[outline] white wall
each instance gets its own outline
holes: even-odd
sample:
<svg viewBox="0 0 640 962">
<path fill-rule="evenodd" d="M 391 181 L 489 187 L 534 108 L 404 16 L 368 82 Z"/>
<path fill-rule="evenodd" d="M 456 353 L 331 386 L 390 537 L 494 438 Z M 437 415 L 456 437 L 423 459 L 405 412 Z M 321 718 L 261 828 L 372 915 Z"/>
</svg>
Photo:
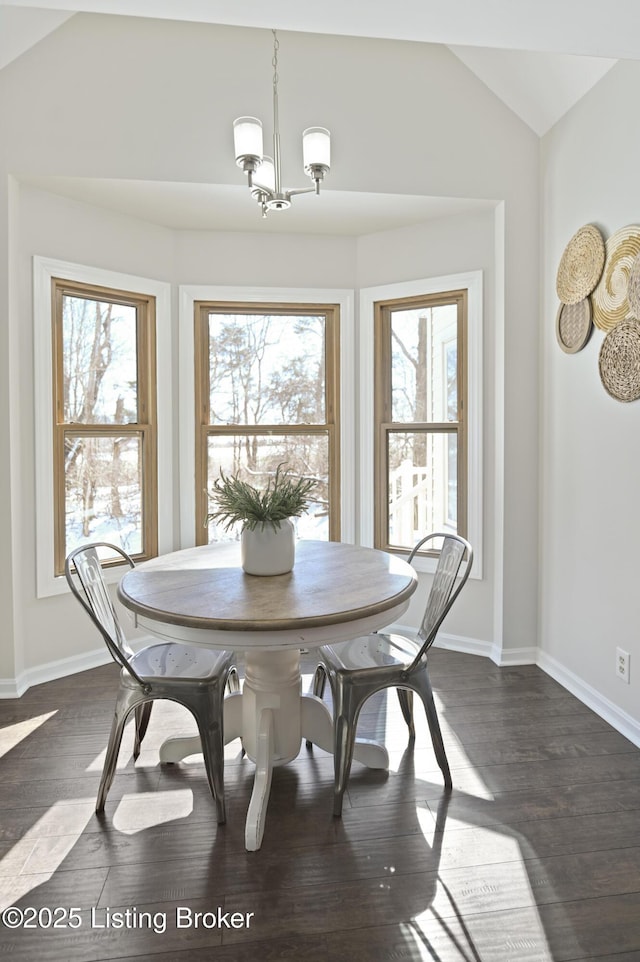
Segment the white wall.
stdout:
<svg viewBox="0 0 640 962">
<path fill-rule="evenodd" d="M 13 568 L 14 538 L 18 535 L 12 514 L 12 501 L 15 495 L 15 477 L 10 456 L 12 437 L 10 426 L 15 405 L 12 394 L 15 383 L 11 377 L 13 349 L 14 342 L 9 323 L 0 322 L 0 524 L 3 535 L 0 539 L 0 609 L 3 613 L 3 625 L 0 634 L 0 678 L 13 678 L 22 668 L 21 654 L 16 651 L 15 596 L 15 581 Z M 8 227 L 0 236 L 0 317 L 9 319 L 15 307 L 14 286 L 10 281 L 13 264 L 13 247 Z M 15 200 L 16 186 L 13 180 L 7 176 L 0 181 L 0 222 L 15 227 Z"/>
<path fill-rule="evenodd" d="M 429 226 L 417 234 L 424 251 L 406 235 L 405 251 L 382 238 L 343 238 L 172 233 L 161 228 L 25 188 L 20 189 L 18 214 L 1 246 L 3 298 L 9 309 L 9 338 L 17 362 L 12 368 L 9 341 L 0 339 L 2 374 L 11 373 L 13 405 L 3 442 L 0 493 L 8 495 L 17 532 L 8 562 L 15 582 L 9 607 L 24 620 L 14 638 L 28 668 L 87 649 L 86 625 L 64 597 L 34 600 L 36 530 L 33 518 L 33 434 L 30 257 L 34 253 L 179 283 L 225 283 L 356 287 L 376 273 L 375 283 L 389 283 L 411 275 L 424 276 L 438 259 L 456 271 L 480 266 L 455 262 L 475 249 L 464 237 L 467 228 L 483 250 L 479 258 L 506 279 L 488 305 L 487 329 L 498 331 L 490 352 L 507 360 L 492 371 L 495 398 L 505 396 L 504 417 L 494 428 L 495 464 L 506 450 L 505 472 L 495 479 L 495 490 L 504 490 L 504 538 L 494 549 L 494 574 L 478 616 L 479 632 L 503 650 L 531 647 L 536 638 L 537 508 L 537 395 L 538 139 L 444 48 L 419 44 L 291 34 L 287 36 L 287 68 L 293 76 L 323 76 L 323 84 L 282 84 L 281 110 L 294 128 L 305 126 L 309 116 L 328 116 L 336 147 L 330 189 L 418 193 L 500 200 L 504 214 L 504 243 L 485 223 L 443 227 L 437 236 Z M 270 33 L 262 31 L 80 14 L 0 73 L 0 123 L 5 133 L 0 155 L 0 201 L 9 203 L 9 173 L 235 183 L 237 172 L 231 162 L 231 120 L 241 113 L 269 114 Z M 0 390 L 1 414 L 9 402 L 4 388 Z M 14 482 L 12 488 L 5 461 L 8 450 Z M 15 265 L 8 256 L 9 246 L 20 252 Z M 285 148 L 285 167 L 297 165 Z M 9 288 L 16 290 L 16 300 L 9 305 Z"/>
<path fill-rule="evenodd" d="M 541 329 L 542 375 L 540 643 L 543 663 L 613 714 L 626 713 L 640 725 L 640 614 L 638 578 L 640 444 L 640 401 L 623 404 L 610 398 L 600 383 L 597 357 L 605 334 L 596 328 L 582 352 L 566 356 L 557 345 L 554 326 L 558 301 L 555 291 L 556 269 L 565 246 L 575 231 L 588 222 L 597 224 L 606 238 L 622 226 L 640 223 L 638 180 L 640 141 L 631 118 L 637 114 L 636 93 L 640 83 L 640 62 L 621 62 L 544 138 L 542 154 L 544 245 Z M 615 650 L 618 645 L 631 654 L 630 685 L 625 685 L 615 676 Z"/>
<path fill-rule="evenodd" d="M 356 251 L 354 238 L 319 235 L 255 234 L 199 231 L 195 232 L 180 231 L 175 234 L 175 264 L 174 279 L 176 283 L 268 287 L 350 288 L 354 286 Z"/>
</svg>

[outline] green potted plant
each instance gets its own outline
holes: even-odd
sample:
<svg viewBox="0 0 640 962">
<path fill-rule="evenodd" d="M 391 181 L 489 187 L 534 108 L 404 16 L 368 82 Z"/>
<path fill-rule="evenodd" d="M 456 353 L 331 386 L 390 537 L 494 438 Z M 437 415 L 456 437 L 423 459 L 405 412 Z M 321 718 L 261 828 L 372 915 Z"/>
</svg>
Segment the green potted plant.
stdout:
<svg viewBox="0 0 640 962">
<path fill-rule="evenodd" d="M 298 517 L 307 510 L 311 499 L 310 494 L 316 483 L 314 479 L 293 476 L 281 463 L 262 491 L 235 475 L 228 476 L 221 471 L 208 496 L 214 507 L 207 516 L 206 522 L 220 522 L 226 531 L 238 524 L 242 525 L 241 538 L 241 555 L 243 568 L 247 573 L 257 575 L 273 575 L 286 573 L 292 569 L 295 561 L 295 533 L 291 518 Z"/>
</svg>

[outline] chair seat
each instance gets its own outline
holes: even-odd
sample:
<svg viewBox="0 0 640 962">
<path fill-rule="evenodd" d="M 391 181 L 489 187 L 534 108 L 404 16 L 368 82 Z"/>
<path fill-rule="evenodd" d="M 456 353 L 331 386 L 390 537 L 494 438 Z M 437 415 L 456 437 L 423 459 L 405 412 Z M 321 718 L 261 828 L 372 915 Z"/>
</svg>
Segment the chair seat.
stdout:
<svg viewBox="0 0 640 962">
<path fill-rule="evenodd" d="M 321 652 L 324 659 L 330 661 L 337 670 L 352 671 L 360 671 L 370 669 L 409 666 L 420 650 L 421 643 L 407 636 L 396 633 L 373 633 L 355 638 L 346 642 L 322 647 Z"/>
<path fill-rule="evenodd" d="M 229 657 L 227 652 L 174 643 L 162 643 L 146 647 L 133 655 L 129 662 L 139 676 L 146 679 L 174 679 L 183 682 L 187 679 L 208 679 L 220 673 Z"/>
</svg>

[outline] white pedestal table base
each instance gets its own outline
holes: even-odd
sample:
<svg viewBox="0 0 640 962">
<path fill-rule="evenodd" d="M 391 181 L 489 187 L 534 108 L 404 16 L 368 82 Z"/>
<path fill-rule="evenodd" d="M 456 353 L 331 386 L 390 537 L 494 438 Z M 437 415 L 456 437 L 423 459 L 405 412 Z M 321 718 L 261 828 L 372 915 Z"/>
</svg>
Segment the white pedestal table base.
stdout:
<svg viewBox="0 0 640 962">
<path fill-rule="evenodd" d="M 333 723 L 330 711 L 321 699 L 313 695 L 302 694 L 299 649 L 288 648 L 279 650 L 252 649 L 245 653 L 245 677 L 243 692 L 226 696 L 224 703 L 224 735 L 226 744 L 240 737 L 248 757 L 256 764 L 254 786 L 248 810 L 245 832 L 245 846 L 248 851 L 258 850 L 262 843 L 273 768 L 285 764 L 298 756 L 303 738 L 329 753 L 333 753 Z M 159 750 L 161 763 L 175 763 L 190 755 L 202 752 L 199 736 L 168 738 Z M 387 750 L 375 742 L 357 739 L 353 758 L 371 768 L 387 769 L 389 762 Z"/>
</svg>

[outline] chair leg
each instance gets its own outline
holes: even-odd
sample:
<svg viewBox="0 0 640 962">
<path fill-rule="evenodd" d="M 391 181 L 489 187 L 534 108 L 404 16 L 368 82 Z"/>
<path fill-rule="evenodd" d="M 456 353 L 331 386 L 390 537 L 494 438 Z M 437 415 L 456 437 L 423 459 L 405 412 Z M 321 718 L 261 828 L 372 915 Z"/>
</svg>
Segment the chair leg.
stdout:
<svg viewBox="0 0 640 962">
<path fill-rule="evenodd" d="M 222 721 L 221 693 L 218 688 L 211 685 L 188 705 L 194 715 L 199 730 L 206 772 L 212 795 L 216 804 L 218 824 L 223 824 L 227 821 L 224 795 L 224 735 Z"/>
<path fill-rule="evenodd" d="M 327 678 L 327 673 L 324 664 L 320 663 L 316 666 L 313 679 L 312 694 L 323 699 L 325 690 Z"/>
<path fill-rule="evenodd" d="M 355 743 L 357 722 L 360 707 L 360 703 L 356 701 L 353 687 L 349 684 L 344 684 L 338 676 L 335 681 L 334 734 L 334 806 L 333 813 L 335 817 L 341 817 L 343 804 L 343 797 L 347 786 L 352 763 Z"/>
<path fill-rule="evenodd" d="M 241 692 L 241 688 L 239 674 L 236 666 L 235 665 L 230 668 L 227 678 L 226 686 L 230 694 L 233 694 Z M 241 758 L 245 756 L 246 752 L 243 744 L 242 743 Z"/>
<path fill-rule="evenodd" d="M 312 694 L 320 698 L 323 698 L 327 679 L 327 673 L 324 664 L 320 663 L 316 667 L 313 678 L 312 685 Z M 306 740 L 306 748 L 308 749 L 312 748 L 312 740 Z"/>
<path fill-rule="evenodd" d="M 134 760 L 138 759 L 140 753 L 141 745 L 147 730 L 153 704 L 151 700 L 137 706 L 135 710 L 135 737 L 133 754 Z"/>
<path fill-rule="evenodd" d="M 230 693 L 235 693 L 240 692 L 241 688 L 240 684 L 239 675 L 236 667 L 232 666 L 229 671 L 227 679 L 227 686 Z"/>
<path fill-rule="evenodd" d="M 117 696 L 112 725 L 103 768 L 103 772 L 99 787 L 95 811 L 99 814 L 103 812 L 107 796 L 115 774 L 118 756 L 125 725 L 130 713 L 140 702 L 142 692 L 121 688 Z"/>
<path fill-rule="evenodd" d="M 439 766 L 443 774 L 446 789 L 452 789 L 452 780 L 441 731 L 431 685 L 426 670 L 414 675 L 413 680 L 415 689 L 420 695 L 424 705 L 434 750 Z"/>
<path fill-rule="evenodd" d="M 410 740 L 415 740 L 415 728 L 413 716 L 413 693 L 411 690 L 398 688 L 397 693 L 400 705 L 404 719 L 408 727 Z"/>
</svg>

